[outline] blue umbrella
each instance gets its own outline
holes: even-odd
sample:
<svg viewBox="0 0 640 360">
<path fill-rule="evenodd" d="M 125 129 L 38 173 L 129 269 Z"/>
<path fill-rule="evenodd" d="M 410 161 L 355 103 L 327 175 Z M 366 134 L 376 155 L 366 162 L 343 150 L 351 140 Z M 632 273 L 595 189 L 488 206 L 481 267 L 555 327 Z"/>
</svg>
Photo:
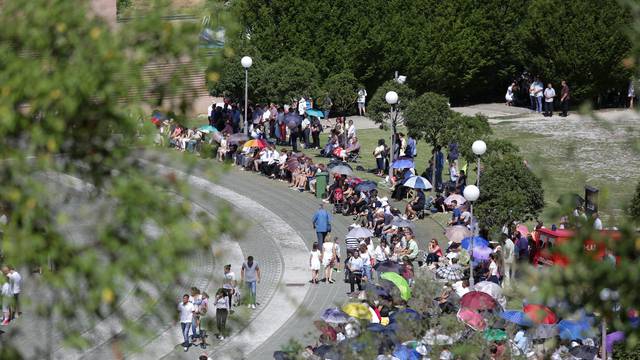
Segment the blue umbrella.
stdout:
<svg viewBox="0 0 640 360">
<path fill-rule="evenodd" d="M 322 111 L 314 109 L 307 109 L 306 112 L 307 115 L 316 117 L 320 118 L 324 118 L 324 114 Z"/>
<path fill-rule="evenodd" d="M 388 335 L 394 334 L 397 329 L 397 324 L 395 323 L 391 323 L 387 326 L 384 326 L 378 323 L 372 323 L 367 326 L 367 331 L 374 332 L 372 333 L 386 334 L 390 334 Z"/>
<path fill-rule="evenodd" d="M 369 294 L 371 294 L 379 297 L 388 298 L 391 296 L 389 290 L 379 285 L 368 283 L 365 287 L 365 291 Z"/>
<path fill-rule="evenodd" d="M 404 186 L 415 189 L 423 189 L 427 190 L 432 188 L 432 186 L 430 182 L 425 178 L 420 176 L 412 176 L 404 182 Z"/>
<path fill-rule="evenodd" d="M 335 324 L 339 324 L 346 323 L 350 321 L 350 317 L 345 313 L 341 310 L 337 308 L 329 308 L 324 311 L 320 317 L 324 321 L 328 323 Z"/>
<path fill-rule="evenodd" d="M 355 190 L 359 192 L 368 192 L 372 190 L 377 188 L 377 184 L 371 180 L 367 180 L 362 182 L 355 186 Z"/>
<path fill-rule="evenodd" d="M 533 326 L 534 324 L 532 320 L 522 311 L 518 310 L 505 310 L 499 314 L 500 318 L 512 323 L 523 326 Z"/>
<path fill-rule="evenodd" d="M 477 247 L 489 247 L 489 242 L 485 239 L 477 235 L 474 239 L 474 248 Z M 467 237 L 462 240 L 461 245 L 463 249 L 468 250 L 470 249 L 471 245 L 471 237 Z"/>
<path fill-rule="evenodd" d="M 412 159 L 403 158 L 399 158 L 392 163 L 392 168 L 397 169 L 413 168 L 415 167 L 414 163 Z"/>
<path fill-rule="evenodd" d="M 394 351 L 393 356 L 401 360 L 420 360 L 422 357 L 418 352 L 406 346 L 402 345 L 396 347 Z"/>
<path fill-rule="evenodd" d="M 214 127 L 210 125 L 203 125 L 197 130 L 199 130 L 206 133 L 213 132 L 218 132 L 218 130 Z"/>
<path fill-rule="evenodd" d="M 594 336 L 595 332 L 588 318 L 583 318 L 577 321 L 567 320 L 561 320 L 557 325 L 559 333 L 561 339 L 566 340 L 582 340 L 582 339 Z"/>
<path fill-rule="evenodd" d="M 295 112 L 289 112 L 285 117 L 285 124 L 286 122 L 288 128 L 292 129 L 298 126 L 302 123 L 302 117 L 301 117 Z"/>
<path fill-rule="evenodd" d="M 398 317 L 403 317 L 409 320 L 414 321 L 418 321 L 422 319 L 422 316 L 416 311 L 412 309 L 408 308 L 404 309 L 393 312 L 390 316 L 390 321 L 394 322 L 396 321 Z"/>
</svg>

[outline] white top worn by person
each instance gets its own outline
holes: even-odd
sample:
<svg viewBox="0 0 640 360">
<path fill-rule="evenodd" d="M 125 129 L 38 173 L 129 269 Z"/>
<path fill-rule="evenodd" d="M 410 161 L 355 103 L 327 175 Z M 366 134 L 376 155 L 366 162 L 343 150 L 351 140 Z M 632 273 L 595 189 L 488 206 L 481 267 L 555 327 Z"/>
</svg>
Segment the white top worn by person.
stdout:
<svg viewBox="0 0 640 360">
<path fill-rule="evenodd" d="M 503 255 L 504 263 L 510 264 L 514 263 L 515 259 L 515 245 L 511 238 L 507 237 L 503 249 Z"/>
<path fill-rule="evenodd" d="M 17 271 L 13 270 L 12 270 L 6 275 L 9 279 L 9 283 L 11 287 L 13 295 L 14 294 L 20 294 L 21 290 L 21 276 Z"/>
<path fill-rule="evenodd" d="M 300 116 L 303 116 L 305 114 L 306 108 L 306 99 L 303 97 L 302 96 L 298 102 L 298 112 Z"/>
<path fill-rule="evenodd" d="M 545 102 L 553 102 L 556 95 L 555 89 L 547 87 L 544 91 Z"/>
<path fill-rule="evenodd" d="M 366 101 L 367 93 L 365 89 L 360 89 L 358 92 L 357 102 L 360 103 L 365 103 Z"/>
<path fill-rule="evenodd" d="M 189 302 L 185 303 L 181 302 L 178 306 L 178 310 L 180 314 L 180 322 L 183 323 L 191 323 L 193 319 L 193 314 L 195 310 L 195 306 L 193 303 Z"/>
<path fill-rule="evenodd" d="M 356 128 L 354 123 L 351 123 L 348 128 L 347 133 L 347 138 L 350 139 L 354 137 L 356 137 Z"/>
</svg>

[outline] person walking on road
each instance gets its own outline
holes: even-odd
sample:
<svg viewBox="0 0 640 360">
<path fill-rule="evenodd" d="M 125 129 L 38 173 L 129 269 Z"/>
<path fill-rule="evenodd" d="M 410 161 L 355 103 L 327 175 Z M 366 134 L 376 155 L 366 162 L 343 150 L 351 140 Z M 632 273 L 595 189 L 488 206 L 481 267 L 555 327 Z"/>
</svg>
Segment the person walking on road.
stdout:
<svg viewBox="0 0 640 360">
<path fill-rule="evenodd" d="M 324 281 L 332 284 L 334 281 L 332 278 L 333 268 L 337 261 L 337 237 L 334 237 L 333 241 L 329 240 L 329 241 L 323 243 L 322 254 L 322 264 L 324 268 Z"/>
<path fill-rule="evenodd" d="M 254 260 L 253 256 L 248 256 L 247 261 L 242 264 L 241 275 L 241 281 L 244 282 L 249 290 L 249 302 L 247 307 L 252 309 L 256 309 L 257 285 L 260 281 L 261 277 L 260 269 L 258 265 Z"/>
<path fill-rule="evenodd" d="M 329 232 L 331 232 L 331 217 L 329 213 L 324 209 L 323 203 L 320 203 L 319 208 L 315 213 L 312 220 L 313 222 L 313 226 L 316 232 L 317 238 L 317 243 L 318 249 L 322 249 L 324 240 Z"/>
<path fill-rule="evenodd" d="M 229 310 L 233 309 L 232 308 L 233 302 L 233 297 L 237 284 L 235 273 L 231 271 L 231 266 L 232 265 L 228 264 L 224 266 L 223 283 L 223 289 L 228 297 L 230 306 L 229 305 Z"/>
<path fill-rule="evenodd" d="M 562 111 L 560 115 L 561 117 L 565 117 L 569 114 L 567 114 L 569 106 L 570 96 L 570 90 L 565 80 L 563 80 L 561 84 L 562 84 L 561 95 L 561 109 Z"/>
<path fill-rule="evenodd" d="M 216 337 L 220 340 L 224 340 L 226 333 L 226 322 L 231 305 L 229 298 L 223 288 L 220 288 L 217 292 L 215 298 L 216 322 L 218 333 Z"/>
<path fill-rule="evenodd" d="M 350 294 L 353 294 L 355 290 L 355 285 L 357 285 L 359 291 L 362 291 L 362 279 L 364 266 L 363 261 L 358 250 L 354 250 L 350 258 L 347 262 L 347 266 L 349 270 Z"/>
<path fill-rule="evenodd" d="M 183 343 L 184 351 L 187 352 L 190 345 L 190 341 L 189 334 L 191 327 L 195 310 L 195 305 L 189 301 L 189 294 L 184 294 L 181 302 L 178 306 L 179 318 L 184 341 Z"/>
<path fill-rule="evenodd" d="M 321 267 L 322 259 L 322 255 L 316 243 L 314 243 L 312 250 L 310 253 L 309 264 L 311 270 L 312 276 L 311 283 L 316 284 L 319 282 L 318 277 L 319 271 Z"/>
<path fill-rule="evenodd" d="M 20 274 L 11 266 L 2 266 L 2 272 L 8 279 L 9 283 L 12 293 L 13 297 L 12 318 L 17 318 L 22 315 L 20 304 L 21 283 L 22 279 Z"/>
</svg>

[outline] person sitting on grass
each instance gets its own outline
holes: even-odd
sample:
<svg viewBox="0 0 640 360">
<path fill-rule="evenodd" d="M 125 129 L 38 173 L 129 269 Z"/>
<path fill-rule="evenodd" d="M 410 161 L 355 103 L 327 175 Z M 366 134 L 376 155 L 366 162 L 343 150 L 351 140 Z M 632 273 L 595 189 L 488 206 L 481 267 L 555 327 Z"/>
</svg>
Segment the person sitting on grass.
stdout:
<svg viewBox="0 0 640 360">
<path fill-rule="evenodd" d="M 405 210 L 405 214 L 407 217 L 407 219 L 412 219 L 416 217 L 418 211 L 422 211 L 425 207 L 426 199 L 424 192 L 420 189 L 416 189 L 416 195 L 414 199 L 406 205 Z"/>
</svg>

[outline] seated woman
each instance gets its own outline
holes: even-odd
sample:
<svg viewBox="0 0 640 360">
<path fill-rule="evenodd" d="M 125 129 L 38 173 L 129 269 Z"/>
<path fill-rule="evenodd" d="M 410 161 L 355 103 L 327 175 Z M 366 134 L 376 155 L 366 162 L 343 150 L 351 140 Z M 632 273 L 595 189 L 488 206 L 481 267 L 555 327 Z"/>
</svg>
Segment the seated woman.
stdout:
<svg viewBox="0 0 640 360">
<path fill-rule="evenodd" d="M 426 259 L 427 266 L 428 265 L 438 262 L 439 260 L 443 255 L 442 249 L 441 249 L 437 240 L 437 239 L 434 238 L 430 240 L 428 252 Z"/>
<path fill-rule="evenodd" d="M 217 151 L 217 159 L 220 161 L 224 161 L 226 158 L 229 148 L 227 142 L 227 137 L 226 135 L 222 137 L 220 144 Z"/>
<path fill-rule="evenodd" d="M 317 177 L 316 176 L 318 173 L 327 171 L 326 170 L 326 166 L 323 164 L 318 164 L 317 169 L 312 178 L 308 179 L 309 186 L 310 190 L 311 193 L 315 194 L 316 190 Z"/>
<path fill-rule="evenodd" d="M 425 207 L 426 199 L 424 192 L 420 189 L 416 189 L 416 195 L 414 199 L 406 205 L 405 211 L 405 215 L 406 215 L 408 219 L 412 219 L 416 217 L 418 211 L 422 211 Z"/>
</svg>

